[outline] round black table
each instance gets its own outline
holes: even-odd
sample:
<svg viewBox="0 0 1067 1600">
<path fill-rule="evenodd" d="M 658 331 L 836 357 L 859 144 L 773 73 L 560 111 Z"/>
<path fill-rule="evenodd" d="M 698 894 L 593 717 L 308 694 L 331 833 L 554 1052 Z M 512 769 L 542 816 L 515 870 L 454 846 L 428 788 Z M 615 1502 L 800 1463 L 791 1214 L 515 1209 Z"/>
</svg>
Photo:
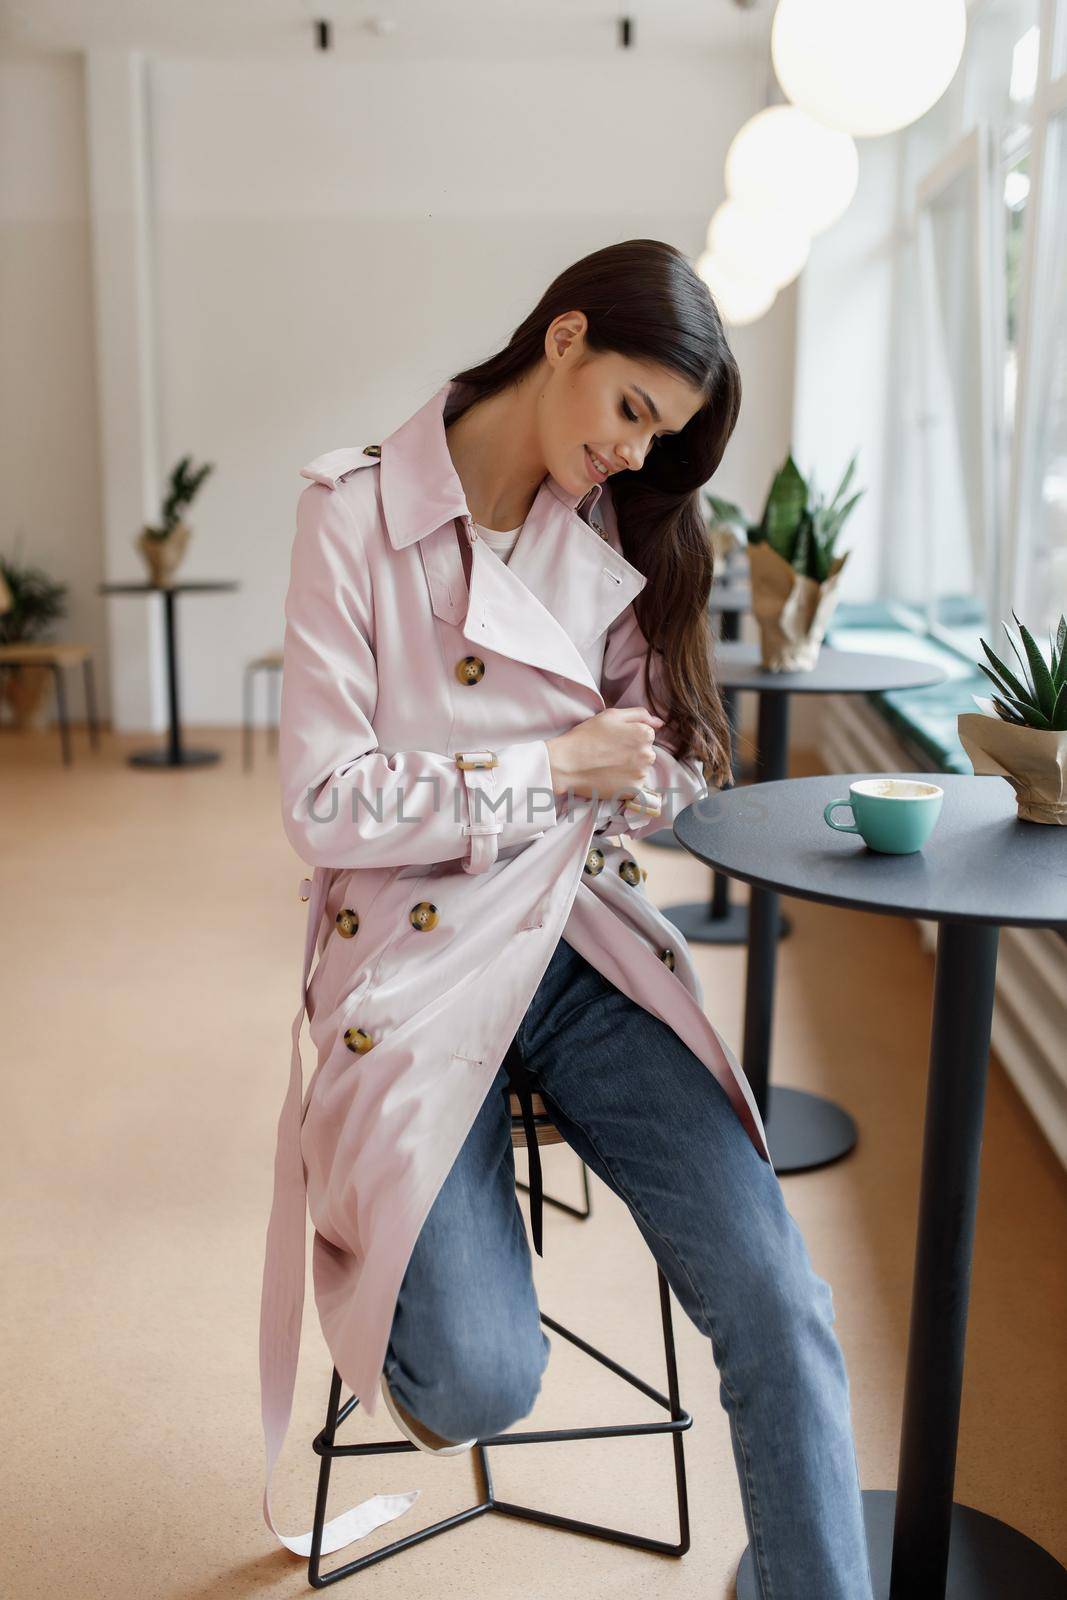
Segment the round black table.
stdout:
<svg viewBox="0 0 1067 1600">
<path fill-rule="evenodd" d="M 724 875 L 716 874 L 711 901 L 664 907 L 664 913 L 690 941 L 748 944 L 743 1061 L 764 1118 L 776 1172 L 787 1173 L 818 1168 L 844 1156 L 856 1144 L 856 1126 L 850 1115 L 828 1099 L 788 1088 L 768 1089 L 777 945 L 784 932 L 777 894 L 759 888 L 751 893 L 747 907 L 730 904 Z M 815 667 L 809 671 L 773 673 L 761 666 L 758 644 L 722 644 L 717 653 L 721 683 L 737 690 L 754 690 L 759 694 L 757 782 L 778 781 L 788 774 L 788 706 L 791 694 L 861 694 L 881 690 L 916 688 L 942 682 L 947 673 L 939 665 L 906 657 L 837 650 L 823 644 Z M 709 925 L 721 931 L 709 935 Z"/>
<path fill-rule="evenodd" d="M 1067 829 L 1017 820 L 1015 794 L 1001 777 L 902 773 L 945 790 L 941 815 L 922 852 L 897 857 L 872 852 L 858 836 L 833 832 L 823 820 L 823 808 L 859 778 L 885 774 L 852 773 L 777 781 L 710 794 L 683 810 L 673 826 L 688 850 L 762 894 L 779 893 L 877 913 L 935 920 L 939 923 L 915 1261 L 897 1489 L 863 1492 L 876 1600 L 1057 1600 L 1067 1597 L 1067 1571 L 1047 1552 L 1005 1522 L 952 1501 L 999 926 L 1067 927 Z M 736 1580 L 738 1600 L 757 1600 L 756 1575 L 747 1550 Z M 1005 1370 L 1010 1372 L 1014 1353 L 1005 1351 Z"/>
<path fill-rule="evenodd" d="M 128 758 L 130 765 L 148 768 L 165 768 L 206 765 L 218 761 L 220 752 L 212 749 L 186 747 L 182 745 L 179 706 L 175 611 L 175 596 L 180 593 L 205 593 L 232 592 L 239 587 L 238 581 L 229 580 L 184 581 L 163 587 L 146 582 L 103 582 L 98 585 L 98 593 L 110 595 L 140 595 L 163 594 L 164 607 L 169 717 L 168 743 L 165 747 L 134 752 Z"/>
</svg>

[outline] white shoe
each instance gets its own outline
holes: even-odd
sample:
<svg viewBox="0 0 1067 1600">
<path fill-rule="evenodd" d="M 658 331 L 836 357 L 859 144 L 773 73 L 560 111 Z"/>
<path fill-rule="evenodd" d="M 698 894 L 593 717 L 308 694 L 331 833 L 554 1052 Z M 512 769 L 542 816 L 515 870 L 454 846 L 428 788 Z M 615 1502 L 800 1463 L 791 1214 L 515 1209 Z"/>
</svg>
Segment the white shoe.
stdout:
<svg viewBox="0 0 1067 1600">
<path fill-rule="evenodd" d="M 456 1443 L 448 1441 L 403 1409 L 391 1393 L 383 1370 L 381 1377 L 381 1390 L 388 1412 L 402 1433 L 421 1450 L 434 1456 L 451 1456 L 469 1451 L 478 1440 L 474 1439 Z"/>
</svg>

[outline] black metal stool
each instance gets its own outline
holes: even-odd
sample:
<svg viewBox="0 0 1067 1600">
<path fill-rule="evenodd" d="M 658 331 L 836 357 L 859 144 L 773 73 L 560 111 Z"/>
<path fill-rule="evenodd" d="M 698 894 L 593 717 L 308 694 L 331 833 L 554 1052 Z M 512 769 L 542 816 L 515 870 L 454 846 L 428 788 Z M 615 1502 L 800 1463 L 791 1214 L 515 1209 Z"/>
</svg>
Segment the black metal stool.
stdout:
<svg viewBox="0 0 1067 1600">
<path fill-rule="evenodd" d="M 541 1311 L 541 1322 L 618 1375 L 668 1412 L 670 1420 L 641 1424 L 504 1433 L 478 1440 L 471 1451 L 477 1463 L 480 1498 L 477 1504 L 323 1574 L 320 1561 L 332 1459 L 342 1456 L 365 1456 L 418 1450 L 411 1440 L 359 1445 L 337 1445 L 336 1432 L 359 1404 L 354 1394 L 341 1406 L 341 1378 L 335 1366 L 332 1373 L 325 1426 L 312 1442 L 320 1467 L 308 1568 L 309 1585 L 319 1589 L 489 1511 L 679 1558 L 691 1547 L 683 1434 L 692 1424 L 692 1417 L 680 1404 L 669 1286 L 656 1263 L 668 1385 L 667 1396 Z M 674 1543 L 500 1500 L 495 1497 L 487 1447 L 657 1433 L 672 1434 L 680 1538 Z M 528 1147 L 531 1164 L 531 1211 L 536 1247 L 540 1253 L 540 1169 L 537 1146 L 564 1140 L 549 1117 L 540 1094 L 534 1093 L 513 1046 L 506 1059 L 511 1082 L 505 1089 L 511 1107 L 512 1145 Z M 577 1216 L 583 1213 L 551 1200 Z M 588 1176 L 583 1162 L 588 1201 Z"/>
<path fill-rule="evenodd" d="M 577 1207 L 568 1202 L 542 1193 L 539 1145 L 565 1142 L 563 1136 L 546 1112 L 540 1095 L 532 1090 L 532 1083 L 513 1039 L 503 1062 L 509 1074 L 509 1086 L 504 1093 L 509 1094 L 512 1113 L 512 1145 L 527 1147 L 531 1182 L 527 1183 L 517 1178 L 516 1187 L 530 1194 L 531 1227 L 536 1251 L 541 1254 L 541 1211 L 544 1202 L 581 1220 L 587 1220 L 591 1214 L 591 1197 L 588 1170 L 585 1161 L 580 1159 L 584 1200 L 584 1207 Z M 531 1142 L 530 1131 L 536 1132 Z"/>
</svg>

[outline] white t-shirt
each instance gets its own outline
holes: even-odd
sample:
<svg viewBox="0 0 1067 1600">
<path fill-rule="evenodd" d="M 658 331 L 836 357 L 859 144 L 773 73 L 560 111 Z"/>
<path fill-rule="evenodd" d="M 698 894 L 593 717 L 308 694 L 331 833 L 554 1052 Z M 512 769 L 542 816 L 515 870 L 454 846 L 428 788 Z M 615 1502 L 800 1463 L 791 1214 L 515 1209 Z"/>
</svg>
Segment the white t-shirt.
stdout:
<svg viewBox="0 0 1067 1600">
<path fill-rule="evenodd" d="M 487 528 L 475 522 L 474 526 L 479 536 L 489 545 L 502 561 L 507 562 L 522 530 L 524 523 L 512 530 L 502 531 Z"/>
</svg>

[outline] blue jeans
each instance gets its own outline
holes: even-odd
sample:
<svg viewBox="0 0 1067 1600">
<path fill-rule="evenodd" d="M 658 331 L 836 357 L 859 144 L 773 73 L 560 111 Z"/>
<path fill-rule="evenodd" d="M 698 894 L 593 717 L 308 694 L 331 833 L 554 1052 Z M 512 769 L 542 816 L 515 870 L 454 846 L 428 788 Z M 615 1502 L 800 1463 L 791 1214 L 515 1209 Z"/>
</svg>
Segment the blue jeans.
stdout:
<svg viewBox="0 0 1067 1600">
<path fill-rule="evenodd" d="M 835 1334 L 831 1288 L 813 1269 L 801 1233 L 787 1209 L 778 1177 L 754 1148 L 719 1082 L 671 1028 L 633 1002 L 561 938 L 515 1037 L 524 1064 L 560 1131 L 590 1169 L 625 1201 L 680 1305 L 710 1342 L 730 1430 L 745 1519 L 763 1600 L 873 1600 L 844 1359 Z M 435 1431 L 453 1441 L 501 1433 L 533 1409 L 550 1353 L 532 1278 L 531 1253 L 516 1188 L 506 1070 L 503 1065 L 421 1229 L 400 1289 L 385 1364 L 387 1382 L 404 1407 Z"/>
</svg>

